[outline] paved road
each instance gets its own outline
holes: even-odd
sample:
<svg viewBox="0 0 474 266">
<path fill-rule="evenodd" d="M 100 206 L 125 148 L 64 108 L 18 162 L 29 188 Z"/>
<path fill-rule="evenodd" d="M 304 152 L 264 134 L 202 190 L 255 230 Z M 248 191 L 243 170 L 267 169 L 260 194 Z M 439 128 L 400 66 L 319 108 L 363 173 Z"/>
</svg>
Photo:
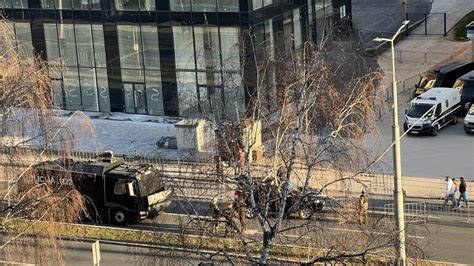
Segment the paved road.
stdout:
<svg viewBox="0 0 474 266">
<path fill-rule="evenodd" d="M 376 37 L 388 37 L 396 31 L 400 27 L 401 22 L 405 20 L 405 8 L 400 0 L 386 0 L 382 1 L 378 0 L 355 0 L 352 2 L 353 10 L 353 19 L 361 34 L 362 42 L 368 47 L 377 45 L 378 44 L 371 41 Z M 429 13 L 432 2 L 431 0 L 408 0 L 407 12 L 412 13 L 410 17 L 411 20 L 417 20 L 422 17 L 424 13 Z"/>
</svg>

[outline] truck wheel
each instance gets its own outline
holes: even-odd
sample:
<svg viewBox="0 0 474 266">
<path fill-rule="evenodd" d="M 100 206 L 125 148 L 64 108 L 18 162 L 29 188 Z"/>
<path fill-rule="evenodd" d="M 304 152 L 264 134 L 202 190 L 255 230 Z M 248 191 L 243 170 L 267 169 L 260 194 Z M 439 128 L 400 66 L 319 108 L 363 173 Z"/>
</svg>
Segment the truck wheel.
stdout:
<svg viewBox="0 0 474 266">
<path fill-rule="evenodd" d="M 299 211 L 299 216 L 300 218 L 305 220 L 310 218 L 311 217 L 313 213 L 312 209 L 309 206 L 306 206 L 302 207 Z"/>
<path fill-rule="evenodd" d="M 439 132 L 438 127 L 437 125 L 434 125 L 431 130 L 431 135 L 433 136 L 437 136 L 438 134 L 438 130 Z"/>
<path fill-rule="evenodd" d="M 114 224 L 119 225 L 121 226 L 126 225 L 127 221 L 127 216 L 126 212 L 120 209 L 116 209 L 112 210 L 112 215 L 111 219 Z"/>
</svg>

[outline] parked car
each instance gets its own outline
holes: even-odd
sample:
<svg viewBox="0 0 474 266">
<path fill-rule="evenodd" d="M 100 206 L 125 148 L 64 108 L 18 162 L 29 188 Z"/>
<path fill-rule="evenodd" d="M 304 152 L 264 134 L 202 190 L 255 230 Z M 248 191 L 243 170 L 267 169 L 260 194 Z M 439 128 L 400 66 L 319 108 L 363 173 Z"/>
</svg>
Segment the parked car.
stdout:
<svg viewBox="0 0 474 266">
<path fill-rule="evenodd" d="M 290 214 L 295 214 L 302 219 L 308 219 L 317 212 L 321 211 L 324 207 L 327 197 L 322 193 L 316 189 L 308 188 L 306 192 L 302 194 L 303 188 L 296 185 L 290 182 L 288 189 L 288 194 L 286 199 L 285 210 L 288 211 L 293 207 Z M 254 190 L 254 197 L 257 204 L 257 208 L 263 208 L 268 205 L 270 214 L 275 214 L 279 212 L 280 208 L 280 192 L 281 187 L 269 184 L 259 184 Z M 237 197 L 244 197 L 243 202 L 245 199 L 246 205 L 246 212 L 247 218 L 251 219 L 255 217 L 255 210 L 252 210 L 249 197 L 246 197 L 246 192 L 237 189 L 236 194 Z M 267 202 L 266 199 L 266 195 L 269 195 Z"/>
<path fill-rule="evenodd" d="M 469 110 L 467 114 L 464 119 L 464 130 L 466 133 L 467 134 L 474 134 L 474 105 L 472 105 Z"/>
<path fill-rule="evenodd" d="M 420 75 L 420 80 L 415 86 L 413 93 L 413 98 L 414 98 L 424 93 L 430 89 L 436 87 L 453 87 L 457 79 L 469 72 L 474 70 L 474 63 L 472 62 L 454 61 L 441 66 L 435 67 Z"/>
</svg>

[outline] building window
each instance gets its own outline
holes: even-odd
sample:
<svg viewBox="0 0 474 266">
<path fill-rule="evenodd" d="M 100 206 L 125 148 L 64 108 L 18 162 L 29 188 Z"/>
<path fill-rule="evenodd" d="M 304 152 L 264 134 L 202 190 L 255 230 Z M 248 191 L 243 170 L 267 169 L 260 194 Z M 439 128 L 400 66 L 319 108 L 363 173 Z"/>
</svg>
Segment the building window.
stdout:
<svg viewBox="0 0 474 266">
<path fill-rule="evenodd" d="M 253 10 L 256 10 L 263 7 L 263 0 L 252 0 L 253 6 Z"/>
<path fill-rule="evenodd" d="M 339 7 L 339 10 L 340 18 L 342 18 L 346 17 L 346 7 L 347 6 L 343 5 Z"/>
<path fill-rule="evenodd" d="M 11 0 L 0 0 L 0 8 L 11 8 L 12 6 Z"/>
<path fill-rule="evenodd" d="M 155 4 L 155 0 L 115 0 L 115 9 L 121 11 L 134 11 L 139 10 L 148 11 L 152 11 L 156 10 Z"/>
<path fill-rule="evenodd" d="M 15 34 L 17 42 L 17 48 L 19 52 L 20 57 L 23 58 L 27 58 L 32 57 L 34 56 L 32 42 L 32 38 L 30 24 L 28 23 L 23 23 L 15 22 L 14 24 L 15 30 Z"/>
<path fill-rule="evenodd" d="M 191 0 L 170 0 L 170 10 L 173 11 L 191 11 Z"/>
<path fill-rule="evenodd" d="M 102 8 L 101 7 L 100 0 L 72 0 L 73 2 L 73 9 L 78 10 L 97 9 L 97 10 Z"/>
<path fill-rule="evenodd" d="M 192 9 L 193 11 L 202 12 L 215 12 L 216 10 L 216 0 L 192 0 Z"/>
<path fill-rule="evenodd" d="M 140 27 L 137 25 L 118 25 L 117 28 L 118 40 L 120 55 L 120 60 L 121 68 L 141 69 L 143 65 L 143 61 L 141 53 L 142 48 L 141 46 Z"/>
<path fill-rule="evenodd" d="M 28 0 L 13 0 L 12 3 L 13 4 L 13 8 L 24 8 L 22 9 L 28 8 Z"/>
<path fill-rule="evenodd" d="M 217 1 L 218 5 L 218 8 L 219 12 L 239 12 L 240 8 L 239 7 L 239 1 L 233 0 L 219 0 Z"/>
<path fill-rule="evenodd" d="M 293 18 L 294 34 L 293 38 L 294 38 L 295 45 L 295 49 L 297 49 L 301 48 L 303 40 L 302 37 L 302 30 L 301 19 L 300 10 L 301 9 L 297 8 L 293 10 Z"/>
<path fill-rule="evenodd" d="M 49 9 L 72 9 L 72 0 L 41 0 L 41 2 L 42 8 Z"/>
</svg>

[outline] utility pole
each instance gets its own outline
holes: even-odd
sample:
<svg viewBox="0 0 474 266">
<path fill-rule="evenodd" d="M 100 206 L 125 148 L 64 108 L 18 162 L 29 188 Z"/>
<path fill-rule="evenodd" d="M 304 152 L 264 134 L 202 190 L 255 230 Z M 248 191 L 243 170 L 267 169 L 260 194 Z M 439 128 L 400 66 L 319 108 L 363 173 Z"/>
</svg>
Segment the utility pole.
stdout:
<svg viewBox="0 0 474 266">
<path fill-rule="evenodd" d="M 398 99 L 395 63 L 395 55 L 394 42 L 401 31 L 410 21 L 406 20 L 391 39 L 379 38 L 374 39 L 374 41 L 381 42 L 391 42 L 392 66 L 392 81 L 393 109 L 392 142 L 394 143 L 393 154 L 394 180 L 394 191 L 395 215 L 398 234 L 398 245 L 397 249 L 398 253 L 398 265 L 406 265 L 405 229 L 403 194 L 402 190 L 401 173 L 400 139 L 400 132 L 398 120 Z"/>
</svg>

